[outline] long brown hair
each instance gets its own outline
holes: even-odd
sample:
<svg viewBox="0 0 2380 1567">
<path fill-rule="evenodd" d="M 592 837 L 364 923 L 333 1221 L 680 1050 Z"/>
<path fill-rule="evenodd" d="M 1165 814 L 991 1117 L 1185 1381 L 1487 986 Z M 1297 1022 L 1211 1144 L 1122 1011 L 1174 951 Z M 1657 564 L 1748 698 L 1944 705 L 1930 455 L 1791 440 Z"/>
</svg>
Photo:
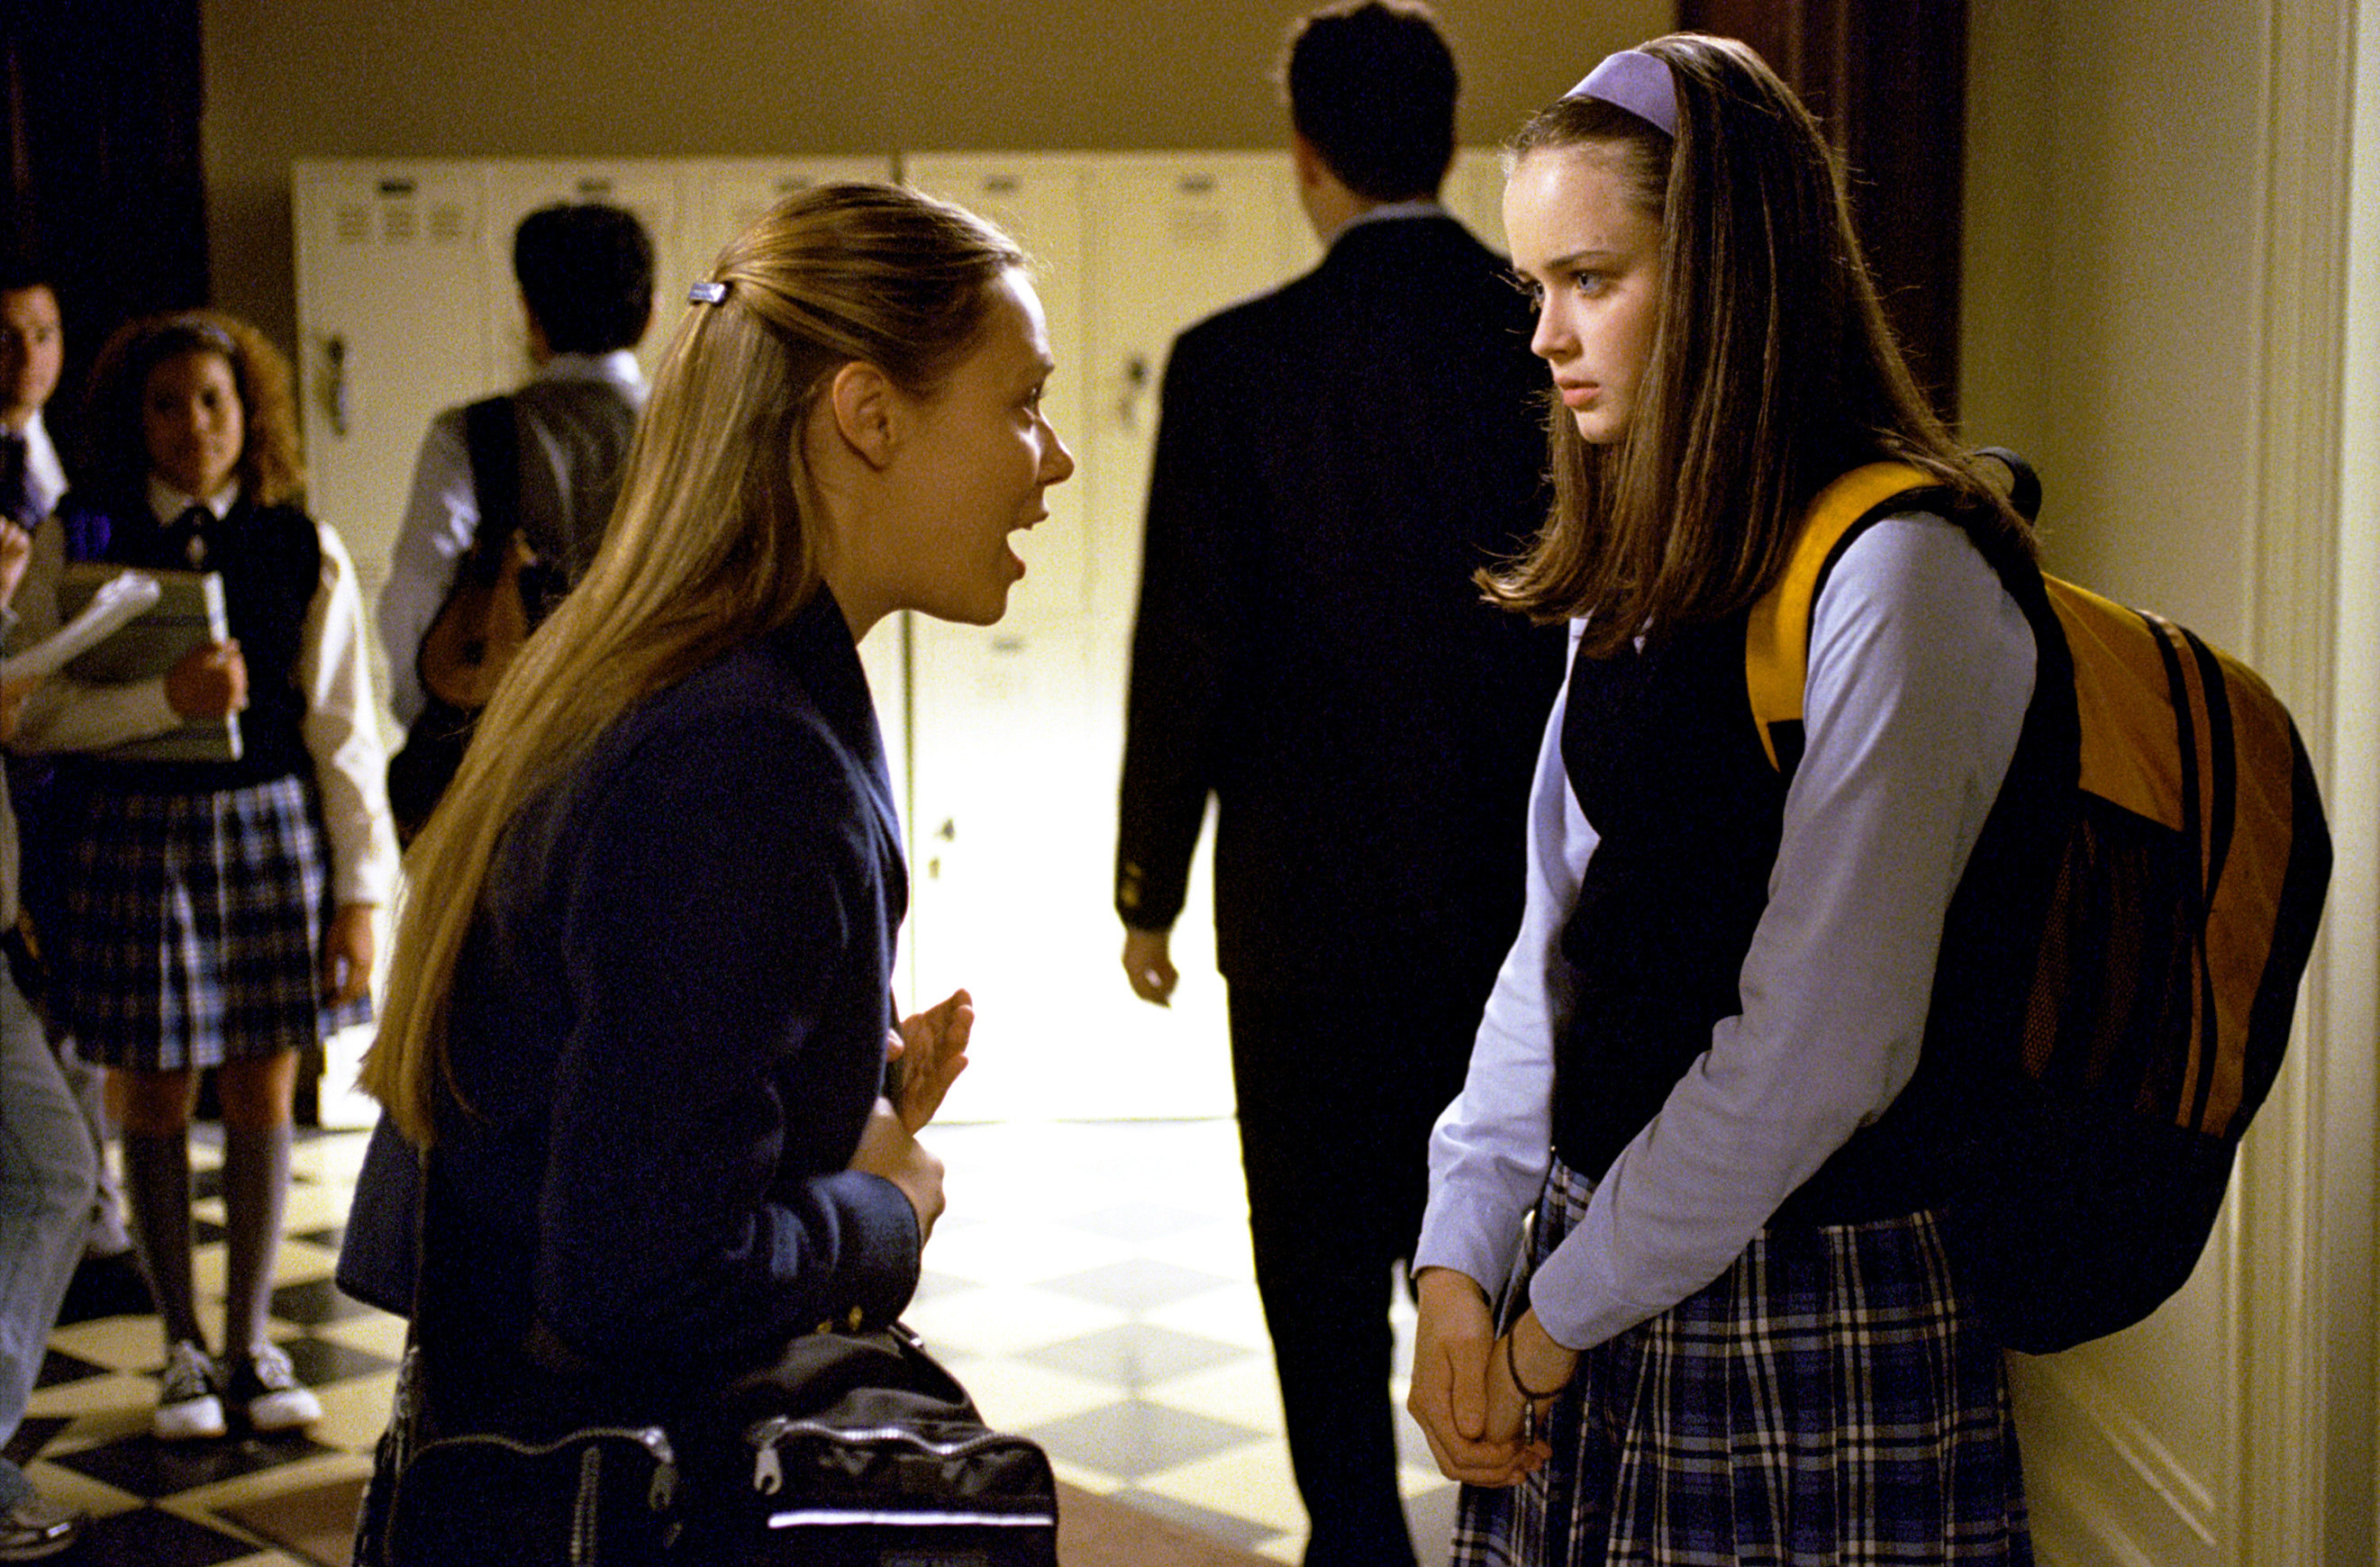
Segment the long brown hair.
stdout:
<svg viewBox="0 0 2380 1567">
<path fill-rule="evenodd" d="M 94 361 L 86 399 L 86 471 L 96 482 L 118 495 L 142 496 L 151 466 L 145 441 L 142 405 L 150 375 L 160 364 L 187 354 L 212 354 L 227 361 L 241 404 L 245 441 L 235 471 L 245 497 L 263 506 L 299 500 L 304 479 L 297 415 L 288 361 L 256 328 L 219 310 L 200 309 L 153 316 L 128 322 L 110 336 Z"/>
<path fill-rule="evenodd" d="M 483 715 L 455 781 L 406 858 L 409 893 L 401 912 L 382 1029 L 364 1063 L 362 1082 L 419 1147 L 432 1141 L 438 1086 L 451 1085 L 443 1031 L 454 970 L 503 832 L 526 802 L 553 784 L 630 705 L 796 614 L 820 587 L 819 539 L 800 432 L 835 369 L 856 360 L 874 365 L 910 395 L 929 397 L 973 346 L 986 320 L 991 287 L 1026 258 L 1005 235 L 963 209 L 892 186 L 843 183 L 790 197 L 722 251 L 708 282 L 724 287 L 718 302 L 689 305 L 671 343 L 626 458 L 620 498 L 589 572 L 516 657 Z"/>
<path fill-rule="evenodd" d="M 1917 464 L 1957 493 L 1960 508 L 2030 548 L 2025 527 L 1978 473 L 1915 386 L 1884 316 L 1855 238 L 1840 164 L 1811 114 L 1751 49 L 1732 40 L 1680 32 L 1638 46 L 1670 66 L 1678 110 L 1675 139 L 1629 112 L 1595 99 L 1565 98 L 1532 115 L 1508 149 L 1512 165 L 1543 150 L 1591 145 L 1609 150 L 1640 208 L 1661 220 L 1662 295 L 1654 341 L 1629 428 L 1613 446 L 1589 446 L 1558 401 L 1548 411 L 1555 502 L 1545 528 L 1518 562 L 1479 579 L 1492 600 L 1546 621 L 1589 616 L 1582 644 L 1590 657 L 1611 655 L 1633 639 L 1725 618 L 1752 605 L 1781 573 L 1804 509 L 1817 489 L 1851 467 L 1886 456 Z"/>
</svg>

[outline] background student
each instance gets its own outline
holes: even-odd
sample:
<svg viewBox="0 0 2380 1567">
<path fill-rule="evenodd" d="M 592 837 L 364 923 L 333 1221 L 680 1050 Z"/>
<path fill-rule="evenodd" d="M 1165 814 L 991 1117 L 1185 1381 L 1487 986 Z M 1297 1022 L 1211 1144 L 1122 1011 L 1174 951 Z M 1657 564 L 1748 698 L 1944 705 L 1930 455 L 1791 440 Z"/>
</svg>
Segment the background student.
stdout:
<svg viewBox="0 0 2380 1567">
<path fill-rule="evenodd" d="M 220 573 L 232 637 L 197 647 L 163 677 L 114 687 L 52 680 L 27 699 L 17 744 L 62 753 L 53 819 L 66 854 L 62 927 L 54 945 L 55 1004 L 86 1055 L 110 1069 L 120 1095 L 131 1211 L 165 1337 L 166 1361 L 152 1430 L 167 1440 L 225 1434 L 227 1403 L 253 1430 L 286 1429 L 320 1417 L 320 1404 L 265 1332 L 288 1173 L 298 1056 L 333 1029 L 369 1019 L 374 913 L 388 900 L 396 870 L 353 568 L 338 538 L 296 504 L 301 478 L 286 363 L 251 327 L 216 312 L 195 311 L 133 321 L 109 340 L 92 371 L 90 472 L 37 533 L 22 605 L 28 640 L 55 629 L 60 575 L 68 561 Z M 224 1123 L 223 1195 L 229 1239 L 223 1361 L 209 1353 L 191 1282 L 188 1130 L 200 1071 L 214 1068 Z M 234 760 L 126 760 L 103 754 L 108 746 L 237 714 L 241 751 Z"/>
<path fill-rule="evenodd" d="M 47 418 L 47 407 L 59 381 L 65 349 L 60 307 L 50 274 L 23 261 L 0 265 L 0 513 L 30 535 L 51 512 L 67 488 L 67 471 Z M 147 1312 L 152 1304 L 125 1224 L 117 1182 L 103 1151 L 115 1137 L 113 1119 L 105 1105 L 104 1071 L 85 1061 L 53 1008 L 43 1007 L 61 1070 L 82 1110 L 95 1147 L 101 1150 L 88 1237 L 63 1313 L 68 1320 Z M 27 757 L 8 770 L 8 801 L 18 821 L 18 896 L 38 943 L 60 929 L 63 878 L 58 839 L 44 811 L 53 785 L 55 765 L 47 758 Z M 30 947 L 10 946 L 10 964 L 28 998 L 42 1005 L 42 968 Z"/>
<path fill-rule="evenodd" d="M 516 227 L 512 248 L 533 374 L 494 410 L 516 470 L 512 514 L 503 520 L 528 543 L 540 564 L 528 576 L 525 606 L 533 625 L 584 573 L 602 539 L 646 383 L 634 351 L 650 325 L 654 259 L 651 238 L 633 213 L 607 203 L 560 203 L 533 211 Z M 441 411 L 424 437 L 376 614 L 390 671 L 390 706 L 410 735 L 393 765 L 389 788 L 400 827 L 409 837 L 439 799 L 467 743 L 472 715 L 441 702 L 423 687 L 419 663 L 424 640 L 454 588 L 459 562 L 479 538 L 488 512 L 474 473 L 468 404 Z M 489 455 L 504 454 L 501 438 Z"/>
<path fill-rule="evenodd" d="M 12 965 L 0 965 L 0 1445 L 14 1440 L 46 1356 L 47 1340 L 88 1237 L 98 1152 L 36 1011 L 15 982 Z M 42 1560 L 67 1550 L 79 1537 L 84 1521 L 79 1512 L 39 1494 L 17 1461 L 0 1455 L 0 1562 Z M 31 554 L 31 536 L 16 522 L 0 517 L 0 633 L 15 621 L 11 603 Z M 17 823 L 0 788 L 0 925 L 15 921 L 18 860 Z M 23 691 L 0 689 L 0 740 L 13 731 Z M 0 313 L 8 308 L 5 292 L 0 292 Z"/>
<path fill-rule="evenodd" d="M 1471 573 L 1519 548 L 1542 513 L 1538 370 L 1524 348 L 1528 314 L 1503 265 L 1436 200 L 1453 151 L 1457 66 L 1427 7 L 1375 2 L 1325 6 L 1295 27 L 1283 71 L 1301 201 L 1328 254 L 1306 275 L 1185 331 L 1169 358 L 1151 480 L 1123 765 L 1115 906 L 1126 928 L 1123 963 L 1136 994 L 1164 1005 L 1176 981 L 1169 946 L 1209 796 L 1219 802 L 1214 898 L 1256 1269 L 1281 1391 L 1287 1442 L 1311 1525 L 1305 1562 L 1379 1567 L 1413 1559 L 1397 1482 L 1389 1314 L 1394 1266 L 1410 1254 L 1425 1196 L 1427 1128 L 1459 1084 L 1480 1006 L 1520 917 L 1524 809 L 1536 727 L 1560 677 L 1559 636 L 1484 605 Z"/>
</svg>

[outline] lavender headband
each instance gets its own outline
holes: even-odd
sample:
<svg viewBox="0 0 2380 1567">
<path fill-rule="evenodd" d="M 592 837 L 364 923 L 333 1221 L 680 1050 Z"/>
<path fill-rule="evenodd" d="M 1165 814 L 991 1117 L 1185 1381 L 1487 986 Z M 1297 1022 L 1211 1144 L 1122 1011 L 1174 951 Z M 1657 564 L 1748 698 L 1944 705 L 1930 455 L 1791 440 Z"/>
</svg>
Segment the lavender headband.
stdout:
<svg viewBox="0 0 2380 1567">
<path fill-rule="evenodd" d="M 1676 89 L 1669 66 L 1658 57 L 1636 50 L 1626 50 L 1609 55 L 1564 97 L 1595 99 L 1621 108 L 1674 139 L 1677 133 Z"/>
</svg>

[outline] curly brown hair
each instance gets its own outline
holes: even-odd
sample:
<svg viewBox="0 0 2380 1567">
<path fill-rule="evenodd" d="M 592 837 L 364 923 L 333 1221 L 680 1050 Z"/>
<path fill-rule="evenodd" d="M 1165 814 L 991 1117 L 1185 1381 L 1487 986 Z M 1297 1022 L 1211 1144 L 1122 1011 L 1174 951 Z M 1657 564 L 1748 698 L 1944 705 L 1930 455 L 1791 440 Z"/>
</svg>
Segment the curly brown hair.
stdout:
<svg viewBox="0 0 2380 1567">
<path fill-rule="evenodd" d="M 305 481 L 289 361 L 256 328 L 230 315 L 206 308 L 151 316 L 129 322 L 112 334 L 93 363 L 86 401 L 86 472 L 100 485 L 121 493 L 140 494 L 151 466 L 143 435 L 142 401 L 150 375 L 160 363 L 194 352 L 220 356 L 229 364 L 240 399 L 246 440 L 236 471 L 244 495 L 262 506 L 299 500 Z"/>
</svg>

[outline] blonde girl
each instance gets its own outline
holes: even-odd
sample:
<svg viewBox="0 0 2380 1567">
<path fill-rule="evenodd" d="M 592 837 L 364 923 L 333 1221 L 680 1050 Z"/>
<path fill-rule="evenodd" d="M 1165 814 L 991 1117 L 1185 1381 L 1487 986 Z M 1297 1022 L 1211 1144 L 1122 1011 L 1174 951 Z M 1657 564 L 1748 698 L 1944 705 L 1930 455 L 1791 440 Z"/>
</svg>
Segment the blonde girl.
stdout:
<svg viewBox="0 0 2380 1567">
<path fill-rule="evenodd" d="M 941 1166 L 915 1139 L 960 1067 L 972 1012 L 964 994 L 896 1025 L 890 970 L 907 888 L 893 797 L 856 645 L 886 615 L 906 609 L 979 625 L 998 620 L 1024 567 L 1010 541 L 1046 516 L 1043 496 L 1074 464 L 1039 407 L 1051 366 L 1042 313 L 1014 244 L 963 210 L 891 187 L 844 184 L 793 197 L 729 246 L 690 296 L 628 456 L 618 507 L 592 568 L 507 672 L 450 790 L 412 849 L 384 1023 L 364 1080 L 427 1163 L 428 1219 L 417 1333 L 443 1429 L 535 1430 L 591 1419 L 669 1419 L 696 1410 L 797 1333 L 886 1322 L 907 1303 L 941 1198 Z M 410 1198 L 367 1173 L 351 1231 L 403 1236 L 408 1226 L 367 1218 Z M 887 1038 L 906 1054 L 898 1089 L 885 1096 Z"/>
</svg>

